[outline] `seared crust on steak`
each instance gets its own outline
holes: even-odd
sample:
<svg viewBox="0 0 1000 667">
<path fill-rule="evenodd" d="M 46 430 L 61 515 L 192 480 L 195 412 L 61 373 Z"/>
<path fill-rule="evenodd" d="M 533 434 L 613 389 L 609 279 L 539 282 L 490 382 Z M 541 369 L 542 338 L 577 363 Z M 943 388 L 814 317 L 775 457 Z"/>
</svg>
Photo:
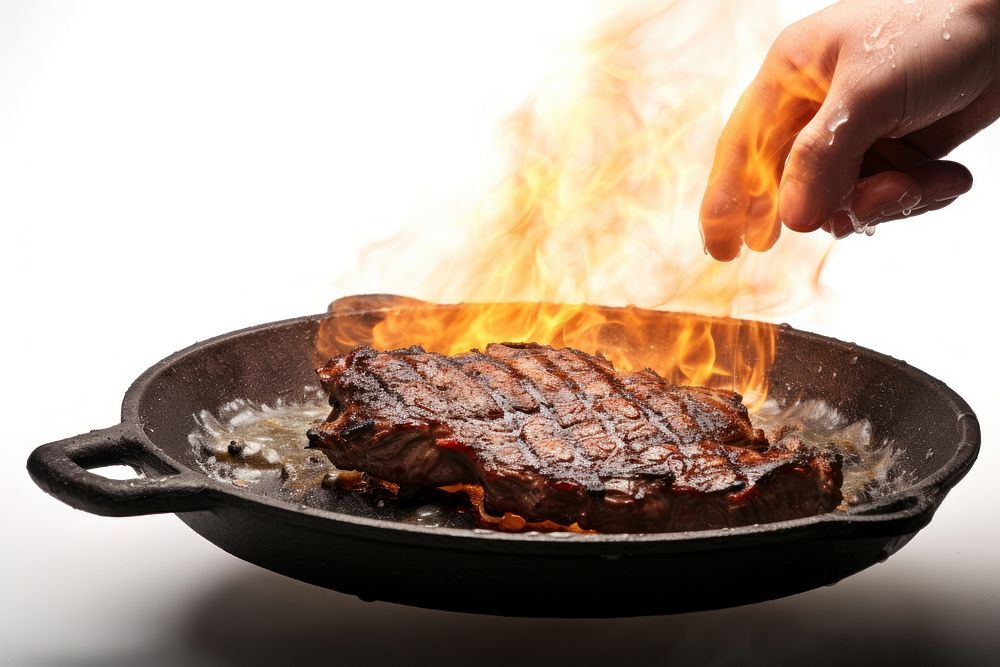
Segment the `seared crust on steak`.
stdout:
<svg viewBox="0 0 1000 667">
<path fill-rule="evenodd" d="M 621 374 L 604 358 L 568 348 L 503 343 L 451 357 L 425 352 L 420 346 L 381 353 L 364 346 L 332 359 L 318 373 L 334 409 L 327 421 L 309 433 L 310 446 L 321 449 L 338 468 L 358 470 L 398 485 L 440 487 L 467 485 L 481 486 L 483 509 L 491 515 L 514 514 L 532 523 L 546 522 L 608 532 L 653 532 L 705 529 L 782 520 L 830 511 L 840 503 L 840 461 L 795 450 L 770 447 L 761 431 L 753 429 L 741 397 L 734 392 L 672 385 L 650 370 Z"/>
</svg>

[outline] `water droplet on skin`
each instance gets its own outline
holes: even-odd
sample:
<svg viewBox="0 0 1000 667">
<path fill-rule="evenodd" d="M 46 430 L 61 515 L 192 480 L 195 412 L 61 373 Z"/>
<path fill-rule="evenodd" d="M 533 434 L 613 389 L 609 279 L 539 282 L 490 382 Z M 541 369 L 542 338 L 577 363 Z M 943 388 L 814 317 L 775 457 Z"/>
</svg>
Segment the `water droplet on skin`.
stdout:
<svg viewBox="0 0 1000 667">
<path fill-rule="evenodd" d="M 829 132 L 834 132 L 849 119 L 849 112 L 841 105 L 831 118 L 827 121 L 826 128 Z"/>
<path fill-rule="evenodd" d="M 946 30 L 942 32 L 942 36 L 945 41 L 947 41 L 951 39 L 951 35 L 950 31 Z"/>
<path fill-rule="evenodd" d="M 844 107 L 842 102 L 840 102 L 836 111 L 828 120 L 826 124 L 826 128 L 831 134 L 827 144 L 832 145 L 835 137 L 835 133 L 838 128 L 849 120 L 849 113 Z"/>
<path fill-rule="evenodd" d="M 873 225 L 869 225 L 864 228 L 864 234 L 868 236 L 873 236 L 876 230 L 875 226 Z"/>
<path fill-rule="evenodd" d="M 875 48 L 877 44 L 874 40 L 877 40 L 883 29 L 885 23 L 879 23 L 863 40 L 863 47 L 866 52 L 869 52 Z M 870 44 L 869 40 L 873 40 Z"/>
<path fill-rule="evenodd" d="M 861 222 L 857 216 L 852 209 L 849 208 L 845 210 L 850 220 L 855 233 L 862 233 L 867 225 Z"/>
<path fill-rule="evenodd" d="M 903 208 L 901 212 L 903 216 L 908 216 L 912 213 L 912 209 L 908 208 L 904 209 Z"/>
<path fill-rule="evenodd" d="M 848 358 L 848 364 L 853 366 L 853 365 L 857 364 L 858 360 L 859 359 L 857 355 L 852 355 L 852 356 Z"/>
</svg>

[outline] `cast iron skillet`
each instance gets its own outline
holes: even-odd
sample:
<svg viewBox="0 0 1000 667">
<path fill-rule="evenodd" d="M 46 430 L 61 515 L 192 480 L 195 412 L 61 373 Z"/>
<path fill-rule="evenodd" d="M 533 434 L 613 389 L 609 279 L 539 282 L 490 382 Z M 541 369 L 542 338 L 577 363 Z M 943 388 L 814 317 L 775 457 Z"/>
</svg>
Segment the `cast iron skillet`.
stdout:
<svg viewBox="0 0 1000 667">
<path fill-rule="evenodd" d="M 590 535 L 546 533 L 532 535 L 422 526 L 394 521 L 377 510 L 353 513 L 314 509 L 210 479 L 199 471 L 188 435 L 196 425 L 192 416 L 204 409 L 213 411 L 237 397 L 264 402 L 300 397 L 304 384 L 314 383 L 316 337 L 331 325 L 370 326 L 392 308 L 457 308 L 409 301 L 366 297 L 341 302 L 333 313 L 262 325 L 199 343 L 156 364 L 136 380 L 123 399 L 122 424 L 38 447 L 30 456 L 27 470 L 42 489 L 75 508 L 112 517 L 172 512 L 201 535 L 235 556 L 285 575 L 362 597 L 448 610 L 528 616 L 603 617 L 667 613 L 724 607 L 775 598 L 835 582 L 889 557 L 927 524 L 950 488 L 967 473 L 979 452 L 980 427 L 969 406 L 943 383 L 895 359 L 851 344 L 779 326 L 771 395 L 781 400 L 821 397 L 852 419 L 869 418 L 877 442 L 889 437 L 905 449 L 897 463 L 913 482 L 889 497 L 842 512 L 777 523 L 689 533 Z M 608 317 L 635 324 L 635 312 L 654 335 L 669 335 L 677 313 L 605 308 Z M 128 463 L 143 475 L 136 480 L 112 480 L 88 472 L 88 468 Z M 720 331 L 740 326 L 741 321 L 703 318 Z"/>
</svg>

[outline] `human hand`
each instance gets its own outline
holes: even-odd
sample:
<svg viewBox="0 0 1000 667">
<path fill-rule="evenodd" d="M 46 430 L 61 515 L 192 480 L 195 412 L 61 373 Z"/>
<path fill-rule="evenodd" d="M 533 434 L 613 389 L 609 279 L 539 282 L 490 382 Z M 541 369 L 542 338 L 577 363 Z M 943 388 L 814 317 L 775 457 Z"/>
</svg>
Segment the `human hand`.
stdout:
<svg viewBox="0 0 1000 667">
<path fill-rule="evenodd" d="M 754 81 L 744 93 L 721 135 L 701 209 L 701 224 L 706 251 L 720 261 L 735 259 L 744 243 L 753 250 L 765 251 L 777 241 L 782 224 L 801 233 L 823 228 L 839 238 L 878 223 L 941 208 L 971 188 L 972 176 L 963 165 L 940 159 L 1000 116 L 1000 0 L 843 0 L 785 29 L 774 43 Z"/>
</svg>

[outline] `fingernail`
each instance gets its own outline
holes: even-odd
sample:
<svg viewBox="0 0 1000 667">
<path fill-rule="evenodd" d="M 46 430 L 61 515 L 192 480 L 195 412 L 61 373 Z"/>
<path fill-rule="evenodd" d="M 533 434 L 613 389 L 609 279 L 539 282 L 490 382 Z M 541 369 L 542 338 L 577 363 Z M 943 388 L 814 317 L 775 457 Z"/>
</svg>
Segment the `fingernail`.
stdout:
<svg viewBox="0 0 1000 667">
<path fill-rule="evenodd" d="M 933 202 L 941 202 L 956 198 L 968 191 L 967 187 L 960 185 L 951 185 L 943 188 L 935 192 L 932 198 Z"/>
</svg>

